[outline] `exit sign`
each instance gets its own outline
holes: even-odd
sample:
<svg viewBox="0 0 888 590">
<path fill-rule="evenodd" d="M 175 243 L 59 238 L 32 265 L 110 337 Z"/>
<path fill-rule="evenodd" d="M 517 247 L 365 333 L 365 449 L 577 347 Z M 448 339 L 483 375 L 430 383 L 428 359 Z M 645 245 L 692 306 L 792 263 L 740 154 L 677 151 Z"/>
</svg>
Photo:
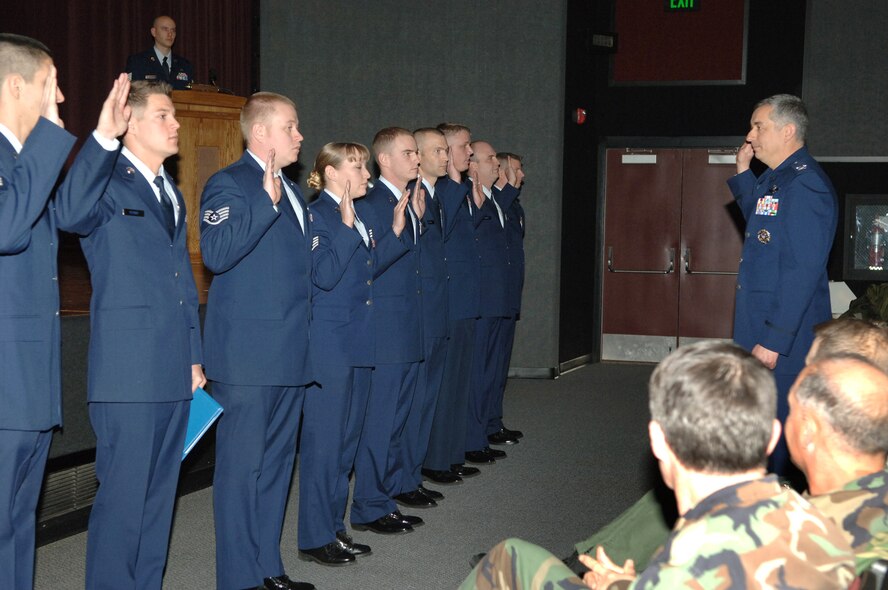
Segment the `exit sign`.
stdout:
<svg viewBox="0 0 888 590">
<path fill-rule="evenodd" d="M 664 0 L 664 4 L 666 12 L 679 12 L 696 11 L 700 9 L 700 4 L 702 0 Z"/>
</svg>

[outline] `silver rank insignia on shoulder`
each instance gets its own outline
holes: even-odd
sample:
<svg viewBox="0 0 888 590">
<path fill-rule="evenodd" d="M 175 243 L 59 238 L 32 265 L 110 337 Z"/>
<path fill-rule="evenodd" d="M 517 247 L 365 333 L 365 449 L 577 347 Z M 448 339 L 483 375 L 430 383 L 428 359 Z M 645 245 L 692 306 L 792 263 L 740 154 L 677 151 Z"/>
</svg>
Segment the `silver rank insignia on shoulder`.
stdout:
<svg viewBox="0 0 888 590">
<path fill-rule="evenodd" d="M 768 244 L 771 239 L 771 235 L 769 231 L 765 229 L 758 230 L 757 237 L 761 244 Z"/>
<path fill-rule="evenodd" d="M 132 167 L 128 166 L 127 168 L 126 166 L 125 173 L 128 175 L 134 175 L 135 173 L 135 169 Z"/>
<path fill-rule="evenodd" d="M 209 209 L 205 211 L 202 220 L 209 225 L 218 225 L 229 217 L 230 207 L 226 206 L 214 211 Z"/>
<path fill-rule="evenodd" d="M 794 169 L 797 171 L 802 171 L 806 169 L 807 169 L 807 164 L 803 163 L 794 163 Z"/>
</svg>

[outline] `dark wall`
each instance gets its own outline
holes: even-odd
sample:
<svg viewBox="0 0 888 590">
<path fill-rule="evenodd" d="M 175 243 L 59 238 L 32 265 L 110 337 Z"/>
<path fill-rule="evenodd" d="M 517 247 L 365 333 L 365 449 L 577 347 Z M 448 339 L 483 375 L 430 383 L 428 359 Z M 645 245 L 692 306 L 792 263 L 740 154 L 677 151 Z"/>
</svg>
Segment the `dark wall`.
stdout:
<svg viewBox="0 0 888 590">
<path fill-rule="evenodd" d="M 613 9 L 615 0 L 569 0 L 568 17 L 564 130 L 563 215 L 561 253 L 561 292 L 559 360 L 565 362 L 587 354 L 598 355 L 600 249 L 593 236 L 604 232 L 599 210 L 599 146 L 610 137 L 677 138 L 676 143 L 686 141 L 679 138 L 746 135 L 753 105 L 762 98 L 779 92 L 802 93 L 806 0 L 748 0 L 747 84 L 716 86 L 613 86 L 609 85 L 610 55 L 597 52 L 591 45 L 591 33 L 613 31 Z M 590 118 L 582 127 L 572 123 L 568 114 L 578 106 L 587 109 Z"/>
<path fill-rule="evenodd" d="M 557 364 L 557 334 L 561 197 L 565 16 L 566 0 L 542 3 L 535 0 L 423 2 L 389 0 L 361 3 L 338 0 L 311 0 L 295 3 L 279 0 L 263 0 L 261 44 L 263 89 L 281 92 L 293 98 L 298 105 L 303 142 L 300 164 L 309 170 L 320 147 L 329 141 L 355 141 L 370 145 L 376 131 L 391 124 L 411 129 L 453 120 L 470 126 L 474 138 L 488 140 L 495 148 L 524 155 L 527 181 L 521 196 L 527 219 L 527 271 L 522 318 L 518 325 L 512 367 L 549 370 Z M 305 169 L 298 178 L 303 184 L 308 175 Z"/>
</svg>

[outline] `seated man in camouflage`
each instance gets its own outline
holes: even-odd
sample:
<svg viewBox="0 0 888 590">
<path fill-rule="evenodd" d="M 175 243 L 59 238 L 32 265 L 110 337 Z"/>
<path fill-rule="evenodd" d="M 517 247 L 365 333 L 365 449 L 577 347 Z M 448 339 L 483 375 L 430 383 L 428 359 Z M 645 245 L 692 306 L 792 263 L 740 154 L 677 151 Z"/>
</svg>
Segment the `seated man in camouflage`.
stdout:
<svg viewBox="0 0 888 590">
<path fill-rule="evenodd" d="M 675 520 L 675 506 L 674 499 L 667 497 L 658 490 L 651 490 L 632 506 L 607 525 L 588 538 L 575 545 L 576 551 L 564 560 L 568 567 L 581 575 L 587 569 L 578 561 L 578 554 L 594 555 L 597 546 L 606 547 L 609 555 L 615 560 L 620 562 L 631 558 L 638 569 L 644 569 L 655 550 L 663 544 Z M 815 338 L 805 363 L 831 356 L 843 354 L 859 354 L 884 371 L 888 372 L 888 329 L 882 324 L 859 319 L 843 318 L 825 322 L 815 327 Z M 850 476 L 841 483 L 850 482 L 857 478 Z M 811 489 L 811 494 L 821 494 L 822 490 Z"/>
<path fill-rule="evenodd" d="M 836 356 L 815 360 L 802 371 L 789 394 L 790 412 L 786 422 L 786 437 L 793 462 L 804 472 L 808 480 L 811 503 L 840 525 L 855 555 L 857 573 L 864 572 L 876 559 L 888 559 L 888 472 L 885 468 L 888 451 L 888 375 L 863 358 L 854 356 Z M 814 359 L 819 359 L 819 351 L 815 349 Z"/>
<path fill-rule="evenodd" d="M 581 581 L 563 562 L 541 548 L 516 540 L 508 540 L 491 550 L 466 579 L 461 588 L 600 588 L 680 588 L 691 582 L 702 588 L 847 588 L 854 578 L 853 557 L 839 527 L 791 490 L 781 487 L 774 476 L 765 476 L 766 459 L 780 435 L 780 426 L 776 419 L 776 388 L 769 370 L 747 352 L 730 343 L 702 342 L 677 349 L 656 368 L 649 383 L 651 420 L 649 427 L 651 447 L 665 482 L 674 492 L 681 517 L 646 569 L 637 574 L 631 560 L 618 568 L 599 547 L 596 560 L 586 555 L 580 557 L 590 570 Z"/>
</svg>

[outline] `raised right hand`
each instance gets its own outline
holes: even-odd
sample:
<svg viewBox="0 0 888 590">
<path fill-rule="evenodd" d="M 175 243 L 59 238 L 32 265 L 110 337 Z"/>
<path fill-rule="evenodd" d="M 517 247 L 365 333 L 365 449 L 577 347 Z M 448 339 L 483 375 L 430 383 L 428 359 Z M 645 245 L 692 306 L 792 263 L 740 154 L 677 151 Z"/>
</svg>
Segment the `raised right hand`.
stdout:
<svg viewBox="0 0 888 590">
<path fill-rule="evenodd" d="M 263 178 L 263 187 L 266 192 L 272 201 L 273 205 L 277 206 L 280 201 L 282 194 L 281 180 L 275 174 L 275 169 L 274 165 L 275 159 L 275 153 L 272 148 L 268 153 Z"/>
<path fill-rule="evenodd" d="M 740 174 L 746 171 L 750 168 L 750 163 L 754 155 L 754 150 L 749 142 L 744 142 L 744 144 L 740 146 L 737 153 L 736 160 L 737 174 Z"/>
<path fill-rule="evenodd" d="M 60 127 L 64 128 L 64 124 L 59 116 L 58 107 L 58 103 L 63 100 L 63 96 L 58 88 L 57 75 L 57 70 L 54 65 L 50 67 L 50 71 L 45 82 L 41 104 L 41 116 Z"/>
<path fill-rule="evenodd" d="M 350 182 L 346 181 L 345 188 L 339 207 L 342 223 L 349 227 L 354 227 L 355 216 L 354 203 L 350 193 Z"/>
</svg>

